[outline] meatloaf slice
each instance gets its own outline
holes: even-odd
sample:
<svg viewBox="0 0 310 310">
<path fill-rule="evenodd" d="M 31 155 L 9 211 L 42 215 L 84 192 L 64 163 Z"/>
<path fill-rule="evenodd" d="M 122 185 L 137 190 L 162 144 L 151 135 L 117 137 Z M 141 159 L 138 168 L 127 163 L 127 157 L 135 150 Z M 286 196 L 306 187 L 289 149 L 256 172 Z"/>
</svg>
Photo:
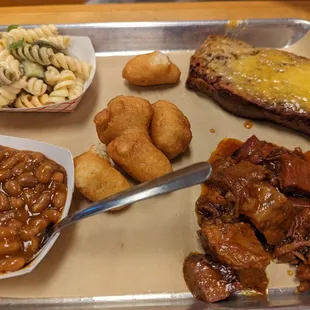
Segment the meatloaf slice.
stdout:
<svg viewBox="0 0 310 310">
<path fill-rule="evenodd" d="M 308 85 L 310 78 L 310 60 L 284 51 L 262 48 L 255 48 L 241 41 L 221 36 L 209 36 L 191 58 L 187 86 L 191 89 L 205 93 L 212 97 L 225 109 L 236 115 L 254 119 L 263 119 L 270 120 L 310 135 L 310 89 Z"/>
</svg>

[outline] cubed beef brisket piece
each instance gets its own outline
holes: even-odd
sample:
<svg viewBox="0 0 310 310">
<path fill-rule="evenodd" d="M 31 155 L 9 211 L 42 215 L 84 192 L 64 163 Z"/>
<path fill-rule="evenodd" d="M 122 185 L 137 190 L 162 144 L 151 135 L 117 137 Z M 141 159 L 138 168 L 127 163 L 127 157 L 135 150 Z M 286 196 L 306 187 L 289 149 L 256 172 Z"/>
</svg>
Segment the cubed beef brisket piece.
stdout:
<svg viewBox="0 0 310 310">
<path fill-rule="evenodd" d="M 198 231 L 202 245 L 208 254 L 212 255 L 213 251 L 210 247 L 216 247 L 220 257 L 217 254 L 213 255 L 213 259 L 223 262 L 233 270 L 237 276 L 243 290 L 250 290 L 255 291 L 259 294 L 266 294 L 266 292 L 268 281 L 265 270 L 266 265 L 269 263 L 270 259 L 269 255 L 265 252 L 256 238 L 249 224 L 238 223 L 238 224 L 221 226 L 222 230 L 218 231 L 217 228 L 220 225 L 214 225 L 209 229 L 210 226 L 204 227 L 202 230 Z M 223 239 L 227 237 L 227 240 L 223 242 L 213 239 L 216 238 L 220 238 L 219 234 L 221 234 L 224 230 Z M 252 247 L 252 252 L 248 245 Z M 229 231 L 228 235 L 225 231 Z M 253 268 L 248 268 L 249 265 Z M 212 240 L 210 241 L 210 236 Z"/>
<path fill-rule="evenodd" d="M 297 265 L 299 262 L 298 258 L 292 252 L 288 252 L 288 253 L 282 255 L 278 257 L 275 256 L 277 263 L 282 263 L 294 265 Z"/>
<path fill-rule="evenodd" d="M 298 197 L 292 196 L 287 196 L 288 201 L 290 202 L 297 211 L 305 208 L 309 208 L 310 210 L 310 199 Z"/>
<path fill-rule="evenodd" d="M 197 232 L 206 255 L 192 254 L 185 260 L 183 270 L 186 283 L 195 297 L 204 301 L 212 302 L 228 298 L 232 292 L 240 289 L 256 291 L 261 294 L 266 294 L 268 282 L 265 270 L 271 259 L 271 255 L 279 262 L 289 263 L 298 266 L 296 276 L 300 281 L 298 292 L 310 291 L 310 151 L 304 154 L 299 147 L 292 151 L 260 140 L 255 136 L 251 136 L 231 157 L 224 153 L 212 159 L 212 173 L 206 184 L 203 194 L 196 202 L 196 212 L 201 229 Z"/>
<path fill-rule="evenodd" d="M 251 181 L 257 181 L 265 179 L 268 173 L 268 171 L 263 167 L 258 165 L 254 165 L 246 161 L 241 161 L 237 164 L 230 158 L 224 158 L 215 162 L 212 166 L 212 173 L 210 178 L 207 182 L 219 187 L 224 191 L 228 192 L 229 191 L 236 195 L 237 195 L 240 190 Z"/>
<path fill-rule="evenodd" d="M 245 142 L 242 145 L 233 155 L 232 157 L 236 162 L 240 162 L 242 160 L 246 160 L 253 164 L 257 165 L 261 165 L 269 171 L 269 180 L 272 185 L 278 186 L 279 162 L 281 154 L 290 153 L 290 151 L 286 148 L 277 146 L 271 143 L 264 141 L 260 141 L 254 134 Z M 291 152 L 295 155 L 296 151 Z"/>
<path fill-rule="evenodd" d="M 237 223 L 235 224 L 230 224 L 208 225 L 204 226 L 198 233 L 200 237 L 202 245 L 207 253 L 209 253 L 213 258 L 215 260 L 230 267 L 235 270 L 249 269 L 265 269 L 270 262 L 270 256 L 263 248 L 261 244 L 256 237 L 253 230 L 249 224 L 245 223 Z"/>
<path fill-rule="evenodd" d="M 236 274 L 243 290 L 250 290 L 260 294 L 265 295 L 267 292 L 268 283 L 268 279 L 266 273 L 264 269 L 243 269 L 236 271 Z"/>
<path fill-rule="evenodd" d="M 237 206 L 240 213 L 246 215 L 255 226 L 265 237 L 268 243 L 272 245 L 276 245 L 285 237 L 291 226 L 294 218 L 294 207 L 288 202 L 287 198 L 274 187 L 265 181 L 260 181 L 258 182 L 254 182 L 248 183 L 238 195 Z"/>
<path fill-rule="evenodd" d="M 233 155 L 232 157 L 236 162 L 240 162 L 242 160 L 246 160 L 256 165 L 262 165 L 271 160 L 276 158 L 282 152 L 287 150 L 283 148 L 264 141 L 259 140 L 254 134 L 247 140 L 242 145 Z"/>
<path fill-rule="evenodd" d="M 305 263 L 300 263 L 298 266 L 296 273 L 296 277 L 300 280 L 305 281 L 310 281 L 310 265 L 304 264 Z"/>
<path fill-rule="evenodd" d="M 275 248 L 274 255 L 276 259 L 280 262 L 287 262 L 292 264 L 296 264 L 300 261 L 310 263 L 310 257 L 309 253 L 310 241 L 309 239 L 310 235 L 310 208 L 306 207 L 304 208 L 300 208 L 300 202 L 298 202 L 298 206 L 295 209 L 295 214 L 293 222 L 289 231 L 286 237 L 280 245 Z M 294 198 L 295 203 L 300 198 Z"/>
<path fill-rule="evenodd" d="M 301 241 L 310 237 L 310 208 L 306 207 L 307 208 L 300 208 L 299 204 L 297 208 L 295 206 L 295 214 L 293 222 L 289 232 L 287 233 L 287 237 L 289 237 L 296 241 Z"/>
<path fill-rule="evenodd" d="M 189 289 L 195 298 L 207 302 L 214 302 L 226 299 L 235 291 L 240 288 L 240 284 L 238 282 L 231 269 L 223 265 L 216 263 L 214 263 L 207 259 L 205 255 L 199 254 L 190 254 L 185 260 L 183 266 L 183 273 L 185 281 Z"/>
<path fill-rule="evenodd" d="M 286 193 L 302 194 L 306 195 L 310 195 L 310 165 L 307 161 L 302 158 L 293 155 L 288 153 L 280 155 L 280 172 L 279 177 L 281 190 L 282 190 Z"/>
<path fill-rule="evenodd" d="M 300 254 L 299 254 L 303 249 L 304 248 L 309 248 L 310 246 L 310 240 L 304 240 L 300 241 L 298 240 L 290 243 L 285 244 L 277 247 L 274 252 L 274 257 L 282 261 L 282 256 L 285 255 L 285 256 L 291 253 L 298 258 L 300 258 Z"/>
<path fill-rule="evenodd" d="M 241 147 L 234 153 L 232 157 L 238 162 L 239 162 L 242 160 L 246 160 L 254 153 L 260 148 L 263 142 L 258 139 L 255 135 L 253 135 L 243 143 Z"/>
<path fill-rule="evenodd" d="M 196 203 L 196 212 L 198 220 L 198 224 L 201 226 L 207 224 L 214 224 L 222 222 L 227 223 L 231 223 L 235 221 L 238 216 L 235 214 L 233 205 L 229 203 L 218 188 L 209 186 L 205 191 L 204 195 L 199 198 Z"/>
<path fill-rule="evenodd" d="M 300 263 L 298 266 L 296 273 L 296 278 L 300 280 L 300 284 L 297 289 L 300 293 L 310 291 L 310 265 L 308 264 Z"/>
<path fill-rule="evenodd" d="M 225 158 L 221 158 L 213 163 L 212 166 L 212 172 L 210 177 L 207 181 L 206 183 L 216 183 L 219 178 L 224 172 L 227 168 L 234 166 L 237 163 L 230 157 L 223 157 Z"/>
<path fill-rule="evenodd" d="M 298 287 L 297 286 L 297 291 L 300 293 L 309 292 L 310 290 L 310 281 L 300 281 L 300 283 Z"/>
</svg>

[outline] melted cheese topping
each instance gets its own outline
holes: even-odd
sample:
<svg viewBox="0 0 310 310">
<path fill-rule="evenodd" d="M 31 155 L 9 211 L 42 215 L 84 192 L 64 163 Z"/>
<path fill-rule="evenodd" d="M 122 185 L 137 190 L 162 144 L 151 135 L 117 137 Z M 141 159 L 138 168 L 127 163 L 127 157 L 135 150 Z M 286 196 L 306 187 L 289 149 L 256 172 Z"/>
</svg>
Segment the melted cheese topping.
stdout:
<svg viewBox="0 0 310 310">
<path fill-rule="evenodd" d="M 281 51 L 268 49 L 258 49 L 256 53 L 245 55 L 230 59 L 225 67 L 222 66 L 217 68 L 223 76 L 228 77 L 229 82 L 237 86 L 237 90 L 244 94 L 245 93 L 254 98 L 262 103 L 268 104 L 272 106 L 280 106 L 289 111 L 305 114 L 310 111 L 310 60 Z M 227 70 L 230 71 L 227 75 Z"/>
</svg>

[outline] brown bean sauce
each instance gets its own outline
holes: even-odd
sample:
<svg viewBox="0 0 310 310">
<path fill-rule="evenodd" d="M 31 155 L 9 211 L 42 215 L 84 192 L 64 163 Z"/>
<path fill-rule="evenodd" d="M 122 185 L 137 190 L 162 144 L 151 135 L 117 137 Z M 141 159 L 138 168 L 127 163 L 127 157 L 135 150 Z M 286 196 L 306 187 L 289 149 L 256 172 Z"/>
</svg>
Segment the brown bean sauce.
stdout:
<svg viewBox="0 0 310 310">
<path fill-rule="evenodd" d="M 65 169 L 60 165 L 46 157 L 42 153 L 29 151 L 21 151 L 0 145 L 0 273 L 15 271 L 24 267 L 27 263 L 41 247 L 44 239 L 44 233 L 47 227 L 59 221 L 66 201 L 67 193 L 67 177 Z"/>
</svg>

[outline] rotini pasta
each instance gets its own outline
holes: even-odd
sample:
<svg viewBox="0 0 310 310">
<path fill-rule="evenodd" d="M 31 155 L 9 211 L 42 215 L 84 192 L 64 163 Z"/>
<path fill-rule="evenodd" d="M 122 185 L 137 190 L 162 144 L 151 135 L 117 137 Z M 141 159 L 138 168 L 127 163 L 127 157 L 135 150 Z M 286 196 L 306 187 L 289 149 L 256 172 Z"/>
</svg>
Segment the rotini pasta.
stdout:
<svg viewBox="0 0 310 310">
<path fill-rule="evenodd" d="M 84 82 L 81 78 L 77 77 L 75 82 L 74 86 L 69 89 L 69 98 L 70 100 L 76 98 L 82 94 L 84 89 Z"/>
<path fill-rule="evenodd" d="M 48 25 L 44 25 L 31 29 L 27 29 L 13 25 L 9 26 L 7 32 L 0 32 L 0 109 L 4 107 L 27 108 L 32 108 L 54 103 L 61 103 L 75 98 L 81 95 L 84 90 L 85 81 L 89 79 L 92 68 L 90 64 L 75 57 L 67 54 L 71 41 L 71 37 L 59 34 L 56 26 L 52 24 Z"/>
<path fill-rule="evenodd" d="M 12 83 L 12 82 L 16 80 L 14 71 L 12 71 L 12 70 L 6 62 L 0 62 L 0 85 L 8 85 Z"/>
<path fill-rule="evenodd" d="M 69 93 L 67 88 L 60 88 L 62 89 L 54 90 L 54 91 L 50 93 L 49 98 L 49 102 L 54 103 L 60 103 L 66 101 L 67 97 L 68 97 Z"/>
<path fill-rule="evenodd" d="M 3 38 L 1 39 L 0 40 L 0 51 L 4 51 L 2 50 L 7 49 L 9 44 L 8 43 L 7 39 Z"/>
<path fill-rule="evenodd" d="M 5 49 L 0 52 L 0 85 L 8 85 L 16 81 L 21 78 L 21 73 L 19 68 L 20 64 L 18 60 L 17 60 L 11 55 L 7 49 Z"/>
<path fill-rule="evenodd" d="M 56 85 L 54 87 L 54 91 L 58 90 L 59 89 L 66 88 L 68 89 L 74 86 L 76 78 L 76 77 L 72 71 L 68 70 L 65 70 L 61 71 L 59 80 L 58 80 Z"/>
<path fill-rule="evenodd" d="M 15 100 L 17 95 L 21 90 L 23 88 L 27 86 L 27 83 L 25 79 L 23 78 L 15 82 L 10 85 L 1 86 L 0 89 L 0 107 L 6 106 L 7 105 L 11 103 Z"/>
<path fill-rule="evenodd" d="M 2 38 L 12 38 L 15 40 L 13 41 L 18 41 L 22 39 L 23 38 L 24 39 L 26 43 L 32 43 L 37 40 L 41 38 L 47 38 L 52 36 L 56 36 L 58 33 L 57 28 L 55 25 L 51 24 L 49 25 L 43 25 L 37 28 L 31 29 L 25 29 L 21 27 L 19 27 L 8 32 L 2 32 Z"/>
<path fill-rule="evenodd" d="M 67 49 L 69 46 L 71 42 L 71 40 L 69 36 L 63 36 L 59 35 L 57 36 L 53 36 L 45 38 L 44 37 L 40 38 L 40 40 L 50 42 L 54 44 L 56 46 L 62 49 Z"/>
<path fill-rule="evenodd" d="M 30 60 L 30 61 L 38 63 L 42 65 L 51 65 L 50 56 L 54 54 L 53 49 L 44 47 L 40 47 L 37 45 L 26 44 L 16 49 L 12 49 L 12 54 L 15 58 L 19 59 Z"/>
<path fill-rule="evenodd" d="M 29 78 L 27 87 L 24 88 L 27 92 L 35 96 L 41 96 L 45 93 L 47 89 L 47 85 L 41 80 L 37 78 L 34 77 L 30 79 Z"/>
<path fill-rule="evenodd" d="M 44 47 L 40 47 L 36 45 L 25 44 L 25 45 L 19 48 L 12 50 L 13 56 L 18 59 L 25 59 L 47 66 L 51 64 L 57 68 L 61 68 L 66 70 L 70 70 L 77 73 L 81 77 L 86 80 L 90 77 L 91 65 L 74 57 L 65 55 L 62 53 L 54 53 L 52 49 Z"/>
<path fill-rule="evenodd" d="M 14 106 L 17 108 L 31 108 L 40 107 L 48 103 L 49 101 L 49 96 L 46 94 L 45 94 L 41 96 L 33 96 L 29 94 L 21 94 L 15 101 Z"/>
<path fill-rule="evenodd" d="M 45 72 L 45 78 L 44 80 L 48 85 L 53 86 L 57 83 L 60 77 L 60 75 L 59 70 L 52 66 L 48 66 L 46 71 Z"/>
<path fill-rule="evenodd" d="M 59 53 L 55 54 L 54 52 L 54 54 L 50 56 L 51 63 L 55 66 L 55 67 L 73 71 L 75 73 L 76 73 L 84 79 L 86 80 L 89 78 L 91 69 L 91 65 L 74 57 L 69 56 L 62 54 L 64 53 Z"/>
</svg>

